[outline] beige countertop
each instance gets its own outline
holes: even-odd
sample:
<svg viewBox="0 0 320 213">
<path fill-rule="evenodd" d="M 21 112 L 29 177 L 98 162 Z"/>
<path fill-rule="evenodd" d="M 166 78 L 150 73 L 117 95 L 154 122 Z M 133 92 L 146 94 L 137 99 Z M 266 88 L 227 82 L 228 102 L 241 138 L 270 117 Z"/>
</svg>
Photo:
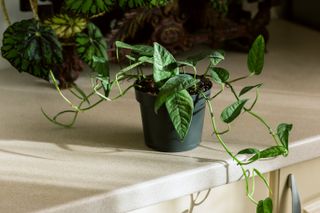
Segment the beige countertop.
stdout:
<svg viewBox="0 0 320 213">
<path fill-rule="evenodd" d="M 208 117 L 205 122 L 203 140 L 200 146 L 192 151 L 177 153 L 163 153 L 152 151 L 144 145 L 139 108 L 132 91 L 119 101 L 101 104 L 94 110 L 81 114 L 74 128 L 67 129 L 53 125 L 47 121 L 41 113 L 40 108 L 52 115 L 67 106 L 55 91 L 44 82 L 35 79 L 25 74 L 20 74 L 11 68 L 0 71 L 0 189 L 0 212 L 106 212 L 124 212 L 231 182 L 239 180 L 241 173 L 239 169 L 223 151 L 212 135 Z M 271 35 L 264 73 L 252 80 L 235 85 L 240 90 L 245 83 L 264 82 L 264 86 L 261 90 L 261 98 L 254 111 L 264 116 L 274 127 L 281 122 L 293 123 L 294 127 L 290 141 L 290 157 L 258 162 L 254 165 L 264 172 L 270 171 L 299 162 L 320 156 L 320 63 L 319 59 L 320 33 L 282 21 L 274 21 L 270 26 Z M 267 131 L 249 116 L 245 116 L 236 121 L 231 134 L 225 136 L 225 140 L 234 152 L 244 147 L 251 146 L 263 147 L 272 143 Z M 227 52 L 225 66 L 229 68 L 233 77 L 240 76 L 246 72 L 246 54 Z M 218 112 L 234 100 L 228 93 L 216 100 L 215 106 Z M 87 78 L 83 77 L 79 80 L 79 85 L 88 85 Z"/>
</svg>

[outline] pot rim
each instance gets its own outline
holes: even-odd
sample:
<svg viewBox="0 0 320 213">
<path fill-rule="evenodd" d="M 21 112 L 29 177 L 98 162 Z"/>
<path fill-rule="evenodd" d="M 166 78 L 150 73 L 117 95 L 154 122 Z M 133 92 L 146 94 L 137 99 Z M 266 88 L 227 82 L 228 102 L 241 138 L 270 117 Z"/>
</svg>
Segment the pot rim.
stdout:
<svg viewBox="0 0 320 213">
<path fill-rule="evenodd" d="M 141 93 L 147 94 L 151 96 L 157 97 L 157 94 L 155 94 L 150 92 L 146 92 L 141 90 L 136 86 L 134 86 L 135 91 L 137 91 Z M 210 84 L 210 88 L 204 91 L 203 93 L 206 93 L 212 89 L 213 85 L 212 80 L 211 82 L 210 78 L 207 77 L 202 75 L 195 75 L 198 77 L 203 77 L 209 80 Z M 191 96 L 196 96 L 200 94 L 201 93 L 191 94 L 188 92 Z M 151 77 L 152 77 L 152 74 L 148 75 L 146 75 L 146 78 Z M 138 80 L 139 82 L 139 79 L 138 79 L 137 80 L 136 79 L 134 83 L 135 85 Z M 186 74 L 190 74 L 191 75 L 190 73 L 186 73 Z"/>
</svg>

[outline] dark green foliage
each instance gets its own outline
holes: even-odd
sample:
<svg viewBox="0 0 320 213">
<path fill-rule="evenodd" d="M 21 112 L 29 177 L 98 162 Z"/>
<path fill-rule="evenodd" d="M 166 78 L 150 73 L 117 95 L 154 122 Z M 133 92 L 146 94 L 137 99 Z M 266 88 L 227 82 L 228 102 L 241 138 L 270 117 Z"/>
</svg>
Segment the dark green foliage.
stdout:
<svg viewBox="0 0 320 213">
<path fill-rule="evenodd" d="M 224 52 L 220 50 L 216 50 L 218 51 L 215 51 L 209 56 L 211 64 L 214 66 L 218 65 L 220 62 L 224 60 Z"/>
<path fill-rule="evenodd" d="M 287 155 L 287 151 L 288 152 L 286 148 L 282 146 L 274 146 L 267 148 L 254 155 L 254 156 L 249 159 L 249 163 L 251 160 L 252 162 L 260 159 L 264 159 L 269 158 L 276 157 L 280 155 L 284 155 L 283 156 Z"/>
<path fill-rule="evenodd" d="M 186 74 L 182 74 L 173 77 L 167 80 L 161 88 L 159 94 L 158 94 L 156 99 L 154 108 L 156 113 L 160 107 L 167 101 L 169 97 L 175 93 L 179 92 L 179 91 L 187 89 L 195 85 L 199 82 L 199 80 L 194 78 L 190 75 Z"/>
<path fill-rule="evenodd" d="M 55 34 L 51 28 L 43 25 L 39 22 L 33 19 L 17 22 L 7 28 L 3 35 L 3 45 L 1 49 L 2 56 L 6 59 L 20 72 L 26 72 L 34 76 L 47 80 L 49 79 L 49 71 L 57 64 L 62 63 L 62 48 Z"/>
<path fill-rule="evenodd" d="M 154 43 L 154 50 L 153 57 L 154 61 L 153 64 L 153 77 L 155 82 L 159 82 L 166 79 L 179 74 L 179 70 L 175 68 L 171 70 L 166 68 L 171 64 L 174 64 L 176 61 L 172 54 L 166 49 L 158 43 Z"/>
<path fill-rule="evenodd" d="M 292 129 L 292 124 L 291 124 L 282 123 L 278 125 L 277 130 L 277 134 L 282 145 L 288 150 L 288 143 L 289 137 L 289 133 Z"/>
<path fill-rule="evenodd" d="M 109 11 L 112 7 L 114 3 L 113 0 L 66 0 L 65 3 L 65 7 L 66 9 L 78 14 L 82 14 L 88 16 L 90 16 Z"/>
<path fill-rule="evenodd" d="M 260 200 L 257 206 L 257 208 L 256 213 L 272 213 L 273 209 L 272 211 L 273 208 L 272 199 L 268 197 L 269 198 L 267 198 L 264 200 Z"/>
<path fill-rule="evenodd" d="M 121 7 L 125 8 L 126 7 L 132 8 L 141 7 L 146 7 L 161 6 L 165 5 L 168 1 L 169 0 L 121 0 L 117 1 L 113 0 L 66 0 L 65 3 L 65 8 L 77 14 L 82 14 L 86 16 L 91 16 L 110 11 L 115 5 L 116 3 Z"/>
<path fill-rule="evenodd" d="M 261 152 L 257 149 L 253 148 L 246 148 L 248 149 L 244 149 L 238 152 L 237 155 L 242 154 L 257 154 Z"/>
<path fill-rule="evenodd" d="M 154 51 L 153 47 L 146 45 L 131 45 L 120 41 L 116 41 L 115 44 L 118 51 L 118 48 L 122 48 L 131 50 L 134 53 L 136 53 L 140 55 L 141 56 L 147 56 L 152 57 L 154 52 Z"/>
<path fill-rule="evenodd" d="M 245 103 L 249 100 L 247 99 L 242 99 L 244 100 L 239 100 L 236 102 L 225 108 L 221 114 L 221 119 L 226 123 L 230 123 L 239 116 L 241 112 L 244 107 Z"/>
<path fill-rule="evenodd" d="M 87 32 L 79 33 L 77 34 L 75 39 L 77 47 L 77 51 L 80 57 L 84 62 L 88 64 L 93 71 L 97 73 L 98 77 L 102 84 L 106 93 L 108 93 L 110 88 L 109 81 L 109 68 L 107 52 L 107 45 L 102 34 L 98 28 L 94 24 L 90 23 L 87 26 Z"/>
<path fill-rule="evenodd" d="M 209 58 L 211 63 L 211 65 L 215 66 L 219 63 L 224 60 L 224 52 L 221 50 L 211 51 L 213 50 L 203 50 L 201 52 L 191 56 L 187 57 L 186 61 L 194 65 L 194 66 L 200 61 L 206 58 Z"/>
<path fill-rule="evenodd" d="M 150 6 L 148 7 L 155 6 L 161 6 L 165 5 L 168 1 L 169 0 L 119 0 L 119 5 L 122 7 L 128 7 L 132 8 L 137 7 Z"/>
<path fill-rule="evenodd" d="M 107 45 L 102 34 L 98 28 L 93 24 L 89 23 L 87 27 L 87 32 L 79 33 L 76 35 L 76 39 L 77 51 L 81 59 L 90 66 L 93 70 L 94 71 L 102 75 L 103 76 L 108 76 L 108 62 L 107 49 Z"/>
<path fill-rule="evenodd" d="M 247 86 L 242 89 L 239 94 L 239 96 L 241 96 L 253 89 L 256 88 L 258 88 L 262 86 L 262 84 L 256 84 L 258 85 L 251 86 Z"/>
<path fill-rule="evenodd" d="M 253 43 L 249 51 L 247 61 L 247 65 L 250 73 L 252 73 L 256 75 L 259 75 L 262 71 L 264 64 L 264 57 L 265 47 L 265 43 L 264 39 L 262 35 L 259 35 Z"/>
<path fill-rule="evenodd" d="M 181 90 L 181 91 L 175 93 L 170 96 L 165 102 L 168 113 L 171 119 L 172 123 L 176 130 L 181 140 L 183 140 L 186 135 L 188 132 L 191 122 L 194 107 L 192 98 L 189 93 L 185 90 Z"/>
<path fill-rule="evenodd" d="M 229 73 L 226 69 L 219 67 L 211 67 L 210 72 L 212 80 L 219 84 L 224 84 L 227 80 L 228 82 L 229 77 Z"/>
<path fill-rule="evenodd" d="M 210 2 L 213 8 L 217 11 L 222 14 L 227 14 L 228 12 L 228 8 L 230 1 L 228 0 L 210 0 Z"/>
</svg>

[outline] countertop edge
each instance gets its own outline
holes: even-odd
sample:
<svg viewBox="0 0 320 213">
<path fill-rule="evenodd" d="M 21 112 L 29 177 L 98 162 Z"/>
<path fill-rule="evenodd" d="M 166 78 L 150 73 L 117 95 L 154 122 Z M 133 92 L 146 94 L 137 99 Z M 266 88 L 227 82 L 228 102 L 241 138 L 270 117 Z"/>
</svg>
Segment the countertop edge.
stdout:
<svg viewBox="0 0 320 213">
<path fill-rule="evenodd" d="M 217 162 L 186 171 L 177 173 L 119 189 L 88 198 L 78 200 L 58 206 L 52 208 L 44 209 L 38 212 L 66 212 L 70 213 L 75 212 L 102 212 L 107 208 L 109 213 L 124 212 L 144 207 L 165 201 L 177 198 L 196 192 L 216 187 L 241 180 L 241 173 L 240 168 L 230 160 L 229 161 Z M 272 171 L 298 163 L 316 158 L 320 156 L 320 135 L 311 137 L 297 141 L 290 145 L 290 154 L 286 157 L 282 157 L 256 162 L 246 168 L 258 168 L 262 173 L 266 173 Z M 319 149 L 314 147 L 319 145 Z"/>
</svg>

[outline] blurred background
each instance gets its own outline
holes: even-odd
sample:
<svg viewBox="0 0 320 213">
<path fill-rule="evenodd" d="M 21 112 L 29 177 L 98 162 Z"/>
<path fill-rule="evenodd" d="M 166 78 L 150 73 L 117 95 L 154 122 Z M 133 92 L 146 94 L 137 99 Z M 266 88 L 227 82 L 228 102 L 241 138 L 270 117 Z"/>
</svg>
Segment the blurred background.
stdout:
<svg viewBox="0 0 320 213">
<path fill-rule="evenodd" d="M 171 0 L 165 6 L 159 7 L 146 7 L 139 6 L 139 0 L 135 3 L 129 4 L 136 1 L 128 1 L 128 7 L 113 6 L 110 11 L 101 16 L 93 19 L 93 22 L 98 25 L 105 36 L 109 47 L 109 55 L 111 60 L 114 59 L 114 41 L 120 40 L 132 43 L 150 43 L 156 41 L 162 44 L 171 51 L 177 53 L 189 50 L 199 44 L 204 44 L 216 49 L 220 48 L 229 50 L 246 52 L 254 39 L 259 34 L 263 34 L 267 42 L 272 34 L 268 31 L 269 22 L 276 19 L 284 19 L 313 29 L 319 31 L 320 29 L 320 17 L 318 13 L 320 10 L 320 1 L 314 0 L 222 0 Z M 31 9 L 28 0 L 5 1 L 12 21 L 12 22 L 32 17 Z M 39 17 L 44 20 L 61 11 L 64 0 L 39 0 Z M 0 29 L 2 33 L 6 29 L 7 24 L 1 15 Z M 9 63 L 0 58 L 0 68 L 4 68 L 9 67 Z"/>
</svg>

